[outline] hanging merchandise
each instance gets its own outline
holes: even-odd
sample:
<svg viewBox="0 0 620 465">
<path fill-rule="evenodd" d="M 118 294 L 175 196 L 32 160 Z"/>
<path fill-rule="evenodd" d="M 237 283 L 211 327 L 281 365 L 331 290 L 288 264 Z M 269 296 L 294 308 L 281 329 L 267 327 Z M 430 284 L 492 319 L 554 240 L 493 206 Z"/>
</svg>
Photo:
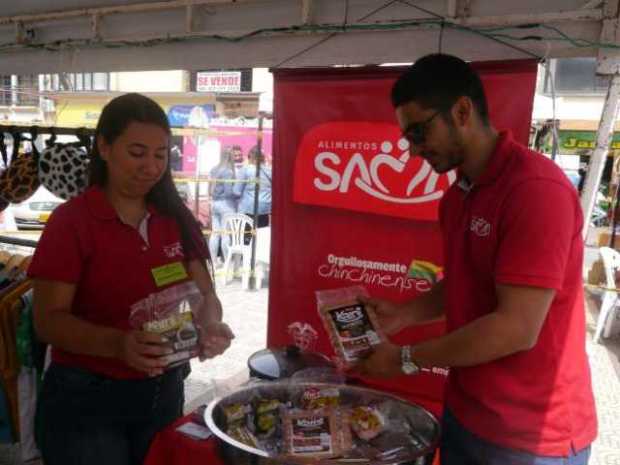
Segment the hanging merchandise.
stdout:
<svg viewBox="0 0 620 465">
<path fill-rule="evenodd" d="M 21 442 L 22 460 L 31 460 L 38 457 L 39 453 L 34 442 L 34 410 L 36 406 L 37 391 L 42 374 L 42 367 L 39 360 L 45 348 L 40 346 L 33 329 L 31 283 L 26 277 L 25 272 L 32 257 L 9 253 L 0 249 L 0 444 Z M 0 243 L 6 240 L 0 239 Z"/>
<path fill-rule="evenodd" d="M 0 212 L 4 211 L 10 204 L 9 202 L 4 199 L 5 198 L 0 197 Z"/>
<path fill-rule="evenodd" d="M 36 131 L 33 131 L 30 139 L 27 139 L 19 133 L 13 133 L 13 153 L 9 167 L 0 174 L 0 197 L 11 203 L 19 203 L 24 201 L 31 197 L 40 185 L 38 174 L 38 155 L 34 142 L 36 138 Z M 19 153 L 21 142 L 23 139 L 31 141 L 32 153 Z"/>
<path fill-rule="evenodd" d="M 38 175 L 41 182 L 48 190 L 58 197 L 68 200 L 80 194 L 86 189 L 88 182 L 88 163 L 89 159 L 87 153 L 73 144 L 67 144 L 53 143 L 40 154 L 38 168 Z"/>
</svg>

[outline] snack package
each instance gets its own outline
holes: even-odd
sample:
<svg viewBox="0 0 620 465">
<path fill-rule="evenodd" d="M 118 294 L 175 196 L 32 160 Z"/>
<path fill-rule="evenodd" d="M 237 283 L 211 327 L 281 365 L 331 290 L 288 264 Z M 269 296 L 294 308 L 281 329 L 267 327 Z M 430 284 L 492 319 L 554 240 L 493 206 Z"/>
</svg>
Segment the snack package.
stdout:
<svg viewBox="0 0 620 465">
<path fill-rule="evenodd" d="M 282 414 L 283 426 L 283 449 L 286 454 L 301 458 L 331 457 L 341 455 L 352 447 L 352 440 L 350 434 L 346 434 L 350 428 L 343 428 L 340 413 L 332 408 L 312 411 L 294 410 L 284 410 Z"/>
<path fill-rule="evenodd" d="M 360 285 L 351 287 L 316 292 L 319 314 L 328 333 L 338 361 L 344 368 L 348 368 L 355 364 L 362 356 L 372 350 L 372 347 L 379 344 L 386 339 L 379 327 L 376 316 L 373 310 L 361 304 L 357 298 L 359 296 L 368 296 L 366 289 Z"/>
<path fill-rule="evenodd" d="M 259 439 L 264 439 L 272 437 L 276 432 L 278 428 L 279 420 L 280 401 L 276 399 L 257 399 L 254 404 L 254 419 L 255 433 Z"/>
<path fill-rule="evenodd" d="M 150 295 L 132 305 L 129 318 L 130 326 L 135 329 L 158 333 L 167 339 L 169 347 L 175 352 L 168 356 L 168 368 L 179 365 L 198 355 L 199 351 L 198 340 L 198 332 L 193 320 L 192 308 L 198 308 L 203 302 L 203 297 L 194 282 L 185 282 Z"/>
<path fill-rule="evenodd" d="M 339 390 L 336 388 L 326 388 L 308 387 L 301 393 L 300 404 L 301 408 L 305 410 L 314 410 L 326 408 L 335 408 L 339 406 L 340 396 Z"/>
<path fill-rule="evenodd" d="M 235 403 L 225 406 L 223 410 L 226 421 L 227 429 L 230 430 L 238 426 L 247 426 L 248 420 L 252 413 L 252 407 L 248 404 Z"/>
<path fill-rule="evenodd" d="M 227 434 L 232 438 L 246 445 L 254 448 L 258 448 L 258 442 L 256 438 L 250 430 L 245 426 L 236 426 L 228 430 Z"/>
<path fill-rule="evenodd" d="M 380 410 L 374 406 L 359 406 L 351 409 L 349 413 L 349 422 L 352 430 L 361 440 L 369 441 L 375 438 L 385 430 L 386 421 L 384 416 Z"/>
</svg>

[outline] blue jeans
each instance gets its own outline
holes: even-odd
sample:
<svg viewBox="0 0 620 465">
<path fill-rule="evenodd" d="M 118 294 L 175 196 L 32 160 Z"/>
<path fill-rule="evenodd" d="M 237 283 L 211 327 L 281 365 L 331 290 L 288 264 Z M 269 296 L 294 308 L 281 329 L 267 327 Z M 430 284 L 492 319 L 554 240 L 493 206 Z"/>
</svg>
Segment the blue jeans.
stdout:
<svg viewBox="0 0 620 465">
<path fill-rule="evenodd" d="M 226 258 L 230 242 L 230 238 L 228 235 L 218 232 L 225 229 L 224 219 L 225 214 L 236 213 L 236 208 L 234 200 L 213 200 L 211 211 L 212 219 L 212 232 L 209 241 L 209 249 L 212 261 L 215 261 L 217 257 L 219 247 L 221 246 L 224 259 Z"/>
<path fill-rule="evenodd" d="M 142 465 L 151 442 L 156 433 L 181 416 L 184 400 L 183 380 L 187 372 L 187 366 L 174 367 L 159 377 L 137 380 L 118 380 L 104 377 L 82 369 L 64 366 L 52 363 L 45 375 L 37 407 L 36 419 L 37 441 L 45 465 Z"/>
<path fill-rule="evenodd" d="M 443 416 L 440 450 L 441 465 L 587 465 L 590 454 L 590 446 L 566 457 L 537 456 L 530 453 L 498 446 L 482 439 L 470 432 L 462 426 L 450 411 L 446 409 Z"/>
</svg>

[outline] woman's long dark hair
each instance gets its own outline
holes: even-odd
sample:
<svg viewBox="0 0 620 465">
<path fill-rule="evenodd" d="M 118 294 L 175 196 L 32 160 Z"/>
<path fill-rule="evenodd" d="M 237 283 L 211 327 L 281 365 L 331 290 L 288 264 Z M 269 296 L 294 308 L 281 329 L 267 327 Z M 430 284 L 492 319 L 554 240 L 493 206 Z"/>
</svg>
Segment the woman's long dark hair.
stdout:
<svg viewBox="0 0 620 465">
<path fill-rule="evenodd" d="M 108 179 L 107 163 L 100 155 L 97 142 L 99 136 L 103 137 L 107 144 L 111 144 L 124 132 L 131 122 L 137 122 L 156 125 L 164 130 L 171 137 L 171 131 L 167 116 L 161 107 L 153 100 L 143 95 L 136 93 L 128 93 L 115 98 L 108 103 L 103 109 L 97 124 L 89 168 L 89 185 L 106 186 Z M 156 207 L 160 213 L 174 218 L 180 229 L 181 242 L 186 256 L 191 253 L 207 249 L 200 246 L 197 242 L 201 236 L 195 233 L 199 230 L 198 222 L 181 198 L 175 186 L 172 176 L 170 162 L 170 156 L 168 156 L 168 164 L 163 176 L 149 192 L 146 197 L 146 202 Z"/>
</svg>

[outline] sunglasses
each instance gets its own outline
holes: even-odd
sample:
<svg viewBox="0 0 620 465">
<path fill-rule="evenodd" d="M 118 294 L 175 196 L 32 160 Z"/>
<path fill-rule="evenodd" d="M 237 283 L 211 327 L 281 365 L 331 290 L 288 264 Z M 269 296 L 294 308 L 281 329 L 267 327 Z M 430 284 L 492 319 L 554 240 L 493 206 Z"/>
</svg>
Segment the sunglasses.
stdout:
<svg viewBox="0 0 620 465">
<path fill-rule="evenodd" d="M 403 133 L 403 137 L 405 137 L 408 141 L 414 145 L 420 145 L 424 143 L 426 138 L 426 133 L 427 125 L 432 122 L 435 117 L 441 113 L 441 109 L 435 112 L 435 113 L 425 120 L 420 122 L 410 124 L 407 128 Z"/>
</svg>

